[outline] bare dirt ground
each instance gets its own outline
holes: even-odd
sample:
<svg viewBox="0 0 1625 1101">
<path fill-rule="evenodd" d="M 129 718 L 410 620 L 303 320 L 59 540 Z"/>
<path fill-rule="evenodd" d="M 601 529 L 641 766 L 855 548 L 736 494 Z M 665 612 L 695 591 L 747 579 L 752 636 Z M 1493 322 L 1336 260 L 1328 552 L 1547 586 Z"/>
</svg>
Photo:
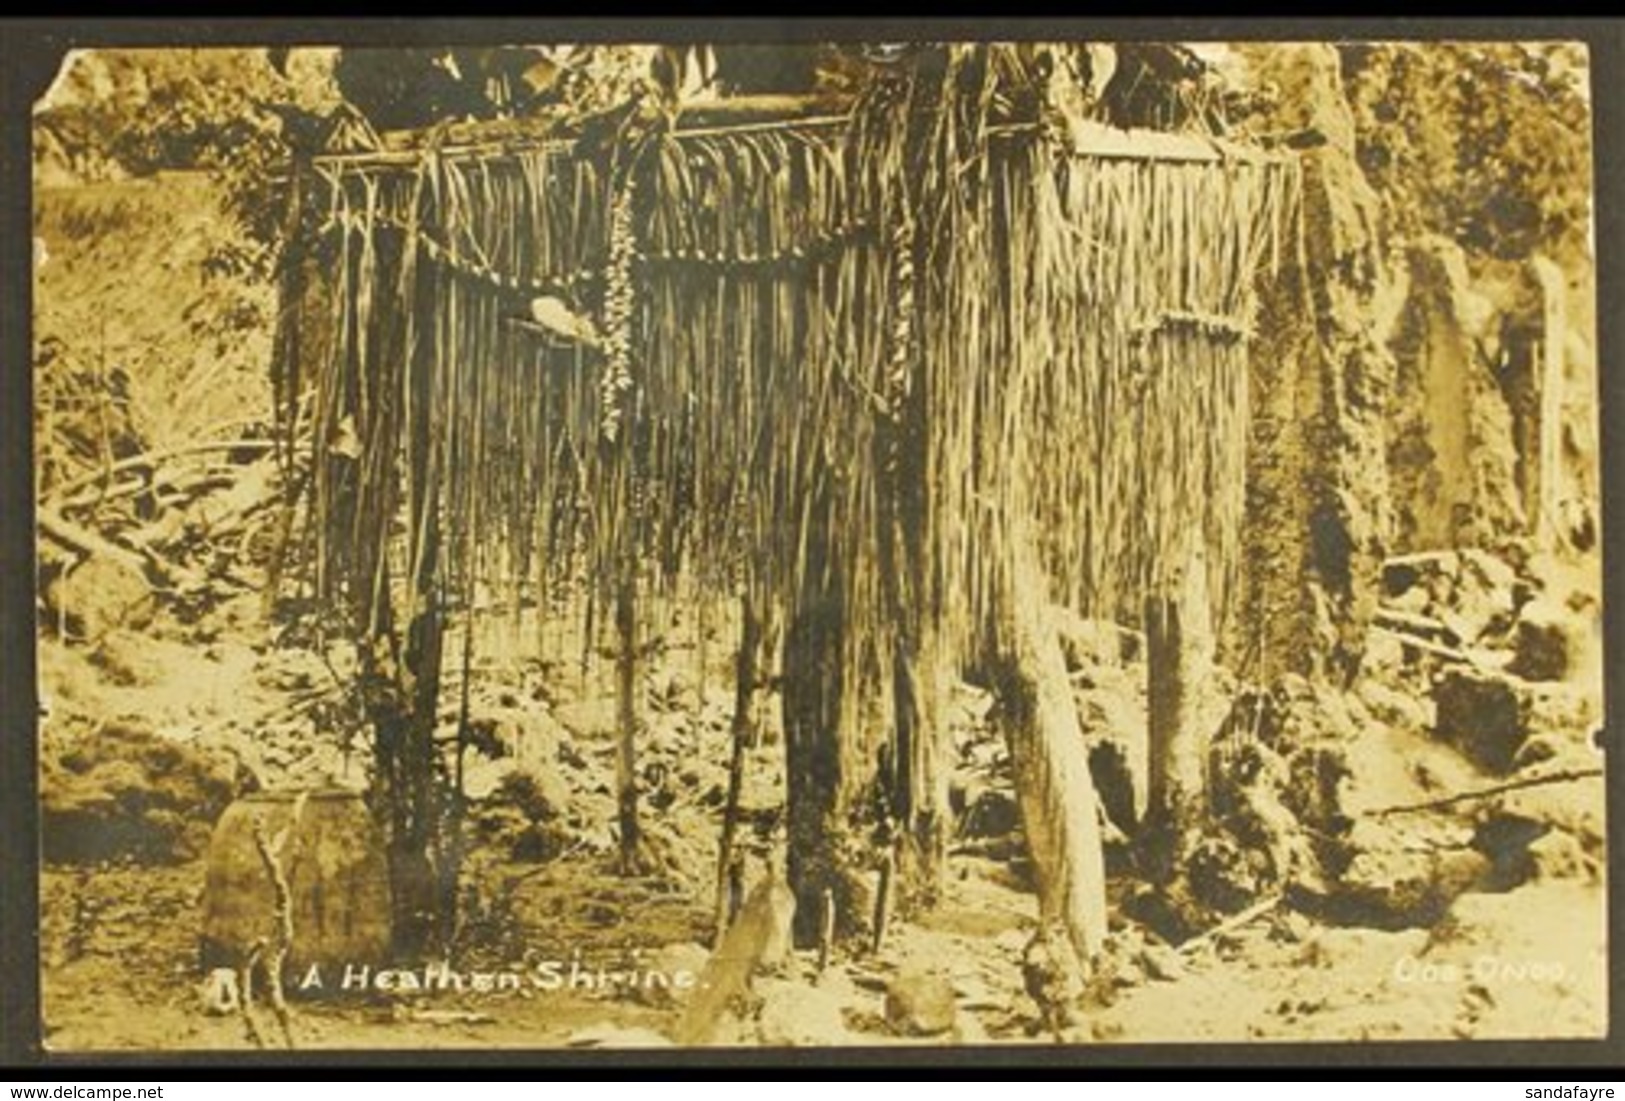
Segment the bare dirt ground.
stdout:
<svg viewBox="0 0 1625 1101">
<path fill-rule="evenodd" d="M 40 906 L 46 1044 L 54 1050 L 238 1049 L 251 1045 L 240 1019 L 204 1011 L 198 950 L 207 833 L 224 800 L 246 787 L 363 786 L 365 742 L 347 680 L 345 648 L 266 608 L 264 561 L 274 510 L 208 544 L 208 515 L 237 513 L 235 495 L 270 492 L 270 461 L 247 455 L 173 509 L 202 524 L 204 594 L 83 623 L 60 607 L 40 637 L 43 795 L 62 821 L 139 819 L 158 831 L 162 851 L 54 856 L 49 835 Z M 1114 916 L 1114 979 L 1084 1023 L 1095 1042 L 1590 1037 L 1606 1032 L 1606 939 L 1601 780 L 1582 779 L 1375 823 L 1364 850 L 1382 857 L 1370 883 L 1443 892 L 1427 919 L 1350 921 L 1290 900 L 1176 949 L 1124 915 Z M 459 965 L 501 968 L 569 957 L 702 959 L 708 937 L 732 703 L 727 624 L 697 624 L 673 601 L 664 645 L 646 673 L 645 815 L 662 867 L 656 875 L 623 879 L 613 871 L 614 706 L 609 662 L 581 659 L 580 633 L 568 621 L 549 628 L 539 658 L 499 644 L 512 633 L 536 638 L 536 623 L 483 620 L 469 712 L 495 729 L 507 755 L 470 757 L 467 780 L 473 833 Z M 43 192 L 35 228 L 51 258 L 39 275 L 36 343 L 56 339 L 76 364 L 122 364 L 130 377 L 131 415 L 148 448 L 172 447 L 223 423 L 264 417 L 270 290 L 238 276 L 203 280 L 201 260 L 225 235 L 208 189 L 193 179 Z M 1021 972 L 1037 909 L 1014 824 L 995 821 L 1008 800 L 1007 762 L 968 690 L 955 716 L 959 790 L 970 793 L 939 908 L 893 926 L 879 952 L 834 961 L 821 974 L 811 953 L 796 953 L 719 1031 L 723 1044 L 1048 1043 Z M 584 990 L 395 995 L 330 992 L 294 1000 L 294 1039 L 303 1048 L 545 1047 L 602 1041 L 634 1044 L 671 1029 L 682 1007 L 642 993 Z M 1388 655 L 1342 705 L 1355 812 L 1493 783 L 1457 752 L 1426 736 L 1433 717 L 1403 656 Z M 932 969 L 950 980 L 957 1003 L 953 1028 L 924 1040 L 896 1036 L 886 1021 L 885 994 L 896 975 Z M 748 765 L 744 806 L 764 837 L 783 802 L 782 749 L 770 722 Z M 1096 669 L 1083 713 L 1132 728 L 1143 705 L 1142 666 Z M 1539 764 L 1598 765 L 1584 701 L 1557 714 Z M 504 776 L 518 769 L 538 779 L 560 818 L 540 839 L 504 795 Z M 1505 862 L 1483 859 L 1486 823 L 1514 819 L 1537 824 Z M 1452 853 L 1478 853 L 1469 876 L 1443 887 Z M 448 700 L 462 673 L 448 656 Z M 148 746 L 139 766 L 118 745 Z M 153 756 L 150 739 L 181 756 Z M 1120 870 L 1115 896 L 1135 886 Z M 78 597 L 99 606 L 110 590 Z"/>
</svg>

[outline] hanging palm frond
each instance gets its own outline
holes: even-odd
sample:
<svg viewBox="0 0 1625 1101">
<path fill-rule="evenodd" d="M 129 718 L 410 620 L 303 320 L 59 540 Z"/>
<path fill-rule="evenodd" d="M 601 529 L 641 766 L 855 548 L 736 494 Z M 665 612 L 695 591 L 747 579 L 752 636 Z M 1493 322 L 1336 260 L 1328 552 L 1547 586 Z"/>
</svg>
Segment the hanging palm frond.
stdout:
<svg viewBox="0 0 1625 1101">
<path fill-rule="evenodd" d="M 660 136 L 617 190 L 608 167 L 559 144 L 317 161 L 335 265 L 322 286 L 332 314 L 326 363 L 319 364 L 311 522 L 317 587 L 373 626 L 420 563 L 431 514 L 448 549 L 437 566 L 454 600 L 504 590 L 514 603 L 585 577 L 608 584 L 621 525 L 633 523 L 651 584 L 732 597 L 744 575 L 774 608 L 792 605 L 812 568 L 839 571 L 844 595 L 843 665 L 848 684 L 887 684 L 897 627 L 882 510 L 899 403 L 925 402 L 921 591 L 908 594 L 962 665 L 973 657 L 1000 565 L 988 552 L 1012 526 L 1034 527 L 1054 598 L 1093 615 L 1132 621 L 1188 523 L 1201 527 L 1218 621 L 1235 587 L 1245 466 L 1248 340 L 1254 283 L 1293 215 L 1295 176 L 1291 162 L 1229 152 L 1192 158 L 1097 155 L 1035 127 L 986 126 L 1006 66 L 965 57 L 951 64 L 957 95 L 938 104 L 928 142 L 903 140 L 920 95 L 905 81 L 884 82 L 846 124 L 798 123 Z M 599 439 L 629 432 L 636 476 L 619 492 Z M 816 519 L 832 531 L 832 555 L 807 556 L 808 527 Z M 401 472 L 428 472 L 415 498 Z"/>
</svg>

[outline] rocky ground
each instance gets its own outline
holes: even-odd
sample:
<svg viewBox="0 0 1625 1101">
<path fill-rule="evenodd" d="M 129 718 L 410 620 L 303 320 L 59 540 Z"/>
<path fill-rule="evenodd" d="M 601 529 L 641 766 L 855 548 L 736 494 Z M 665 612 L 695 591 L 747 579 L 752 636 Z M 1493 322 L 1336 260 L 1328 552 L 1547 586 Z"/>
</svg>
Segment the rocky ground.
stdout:
<svg viewBox="0 0 1625 1101">
<path fill-rule="evenodd" d="M 269 290 L 242 271 L 200 274 L 228 236 L 201 181 L 178 179 L 43 192 L 37 214 L 37 368 L 42 387 L 42 498 L 61 531 L 42 537 L 41 770 L 45 836 L 40 920 L 46 1041 L 55 1050 L 245 1047 L 251 1043 L 239 1016 L 209 1012 L 198 951 L 210 830 L 230 801 L 252 790 L 365 786 L 366 746 L 346 648 L 311 611 L 267 599 L 267 571 L 282 537 L 275 465 L 246 410 L 263 409 Z M 1143 797 L 1144 666 L 1136 647 L 1103 625 L 1071 624 L 1067 650 L 1106 812 L 1114 910 L 1112 944 L 1079 1037 L 1097 1042 L 1598 1037 L 1607 1029 L 1604 868 L 1595 560 L 1450 553 L 1394 561 L 1362 677 L 1343 694 L 1292 681 L 1238 689 L 1215 744 L 1231 798 L 1213 847 L 1214 928 L 1174 931 L 1145 908 L 1127 839 Z M 640 772 L 656 870 L 635 879 L 615 874 L 613 672 L 571 619 L 481 618 L 468 717 L 488 736 L 464 763 L 471 841 L 456 965 L 496 970 L 567 958 L 705 966 L 733 700 L 727 623 L 700 623 L 676 600 L 646 674 Z M 814 953 L 792 953 L 715 1021 L 716 1043 L 798 1045 L 1050 1041 L 1023 975 L 1037 910 L 1002 747 L 986 725 L 987 694 L 961 685 L 953 707 L 955 837 L 941 906 L 893 925 L 878 950 L 818 966 Z M 293 1039 L 308 1048 L 515 1047 L 663 1042 L 684 1013 L 682 992 L 523 989 L 515 991 L 325 993 L 293 998 Z M 782 747 L 770 718 L 746 765 L 747 846 L 765 853 L 783 804 Z M 443 723 L 455 730 L 461 671 L 451 645 Z M 108 467 L 160 451 L 148 478 L 120 479 Z M 211 437 L 242 444 L 212 452 L 183 449 Z M 1225 864 L 1247 837 L 1259 858 Z"/>
</svg>

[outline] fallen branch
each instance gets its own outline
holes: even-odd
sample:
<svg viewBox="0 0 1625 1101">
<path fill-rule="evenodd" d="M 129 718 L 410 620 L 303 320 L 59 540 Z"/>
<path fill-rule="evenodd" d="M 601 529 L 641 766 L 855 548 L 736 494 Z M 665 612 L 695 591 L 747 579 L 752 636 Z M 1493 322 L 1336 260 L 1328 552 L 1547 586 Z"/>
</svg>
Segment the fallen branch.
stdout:
<svg viewBox="0 0 1625 1101">
<path fill-rule="evenodd" d="M 1246 925 L 1272 911 L 1283 901 L 1284 895 L 1280 893 L 1275 893 L 1244 909 L 1179 945 L 1177 951 L 1183 955 L 1193 954 L 1196 950 L 1224 935 Z"/>
<path fill-rule="evenodd" d="M 137 542 L 137 550 L 113 542 L 65 518 L 44 505 L 36 510 L 36 523 L 41 534 L 86 559 L 99 556 L 121 563 L 147 580 L 154 591 L 171 591 L 202 588 L 204 580 L 194 572 L 165 559 L 161 554 L 137 535 L 127 536 Z"/>
<path fill-rule="evenodd" d="M 190 455 L 253 449 L 268 452 L 276 447 L 276 441 L 269 439 L 227 439 L 196 442 L 130 456 L 66 483 L 51 488 L 49 500 L 60 501 L 80 490 L 106 481 L 114 475 L 143 467 L 154 467 L 167 460 Z"/>
<path fill-rule="evenodd" d="M 1441 563 L 1447 559 L 1459 557 L 1459 551 L 1452 549 L 1437 549 L 1407 553 L 1386 558 L 1382 563 L 1382 568 L 1395 567 L 1414 567 Z"/>
<path fill-rule="evenodd" d="M 1390 636 L 1404 645 L 1446 660 L 1481 670 L 1487 670 L 1491 668 L 1468 652 L 1441 644 L 1419 636 L 1407 630 L 1400 629 L 1378 622 L 1372 622 L 1371 629 Z"/>
<path fill-rule="evenodd" d="M 1432 800 L 1416 803 L 1395 805 L 1365 812 L 1364 816 L 1374 818 L 1439 809 L 1463 802 L 1486 798 L 1512 791 L 1551 784 L 1603 777 L 1604 769 L 1599 768 L 1575 769 L 1521 778 L 1484 788 L 1458 793 Z"/>
<path fill-rule="evenodd" d="M 221 476 L 210 467 L 202 471 L 176 470 L 156 473 L 149 479 L 135 479 L 92 493 L 87 492 L 69 499 L 54 499 L 51 503 L 61 510 L 77 509 L 94 506 L 99 507 L 123 498 L 143 494 L 192 495 L 208 487 L 211 482 L 219 482 Z"/>
<path fill-rule="evenodd" d="M 110 541 L 101 536 L 66 519 L 47 506 L 41 505 L 36 512 L 36 523 L 41 534 L 84 557 L 101 556 L 121 563 L 144 575 L 150 566 L 158 571 L 167 584 L 169 572 L 163 563 L 151 561 L 149 557 Z"/>
<path fill-rule="evenodd" d="M 1380 605 L 1376 612 L 1376 621 L 1390 630 L 1408 633 L 1447 644 L 1461 641 L 1459 635 L 1447 624 L 1437 618 Z"/>
</svg>

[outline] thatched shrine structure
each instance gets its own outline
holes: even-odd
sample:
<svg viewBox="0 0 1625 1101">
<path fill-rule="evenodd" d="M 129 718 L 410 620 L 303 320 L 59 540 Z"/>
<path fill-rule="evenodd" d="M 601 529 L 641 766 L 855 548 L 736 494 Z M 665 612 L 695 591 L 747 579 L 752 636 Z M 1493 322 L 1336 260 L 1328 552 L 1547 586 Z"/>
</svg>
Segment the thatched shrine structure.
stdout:
<svg viewBox="0 0 1625 1101">
<path fill-rule="evenodd" d="M 1010 117 L 991 111 L 997 68 L 956 47 L 933 70 L 890 77 L 841 115 L 700 128 L 664 124 L 597 149 L 548 137 L 316 157 L 294 174 L 305 212 L 287 281 L 278 381 L 288 414 L 311 430 L 310 541 L 317 597 L 351 611 L 362 646 L 395 853 L 398 915 L 434 909 L 402 884 L 455 874 L 434 721 L 447 623 L 479 597 L 519 603 L 570 590 L 604 610 L 593 627 L 622 637 L 624 775 L 633 767 L 635 655 L 642 595 L 659 588 L 741 607 L 743 688 L 781 650 L 790 793 L 790 880 L 814 929 L 819 906 L 836 906 L 845 927 L 875 920 L 852 871 L 883 866 L 902 888 L 926 891 L 942 842 L 937 702 L 947 675 L 974 672 L 1014 688 L 1012 748 L 1044 902 L 1086 956 L 1104 930 L 1093 813 L 1073 814 L 1089 776 L 1062 728 L 1077 717 L 1044 686 L 1043 609 L 1053 602 L 1101 619 L 1142 626 L 1149 595 L 1193 591 L 1216 636 L 1235 611 L 1248 442 L 1249 352 L 1256 286 L 1295 242 L 1296 162 L 1209 138 L 1106 130 L 1038 108 Z M 636 794 L 623 794 L 622 842 L 635 863 Z"/>
</svg>

